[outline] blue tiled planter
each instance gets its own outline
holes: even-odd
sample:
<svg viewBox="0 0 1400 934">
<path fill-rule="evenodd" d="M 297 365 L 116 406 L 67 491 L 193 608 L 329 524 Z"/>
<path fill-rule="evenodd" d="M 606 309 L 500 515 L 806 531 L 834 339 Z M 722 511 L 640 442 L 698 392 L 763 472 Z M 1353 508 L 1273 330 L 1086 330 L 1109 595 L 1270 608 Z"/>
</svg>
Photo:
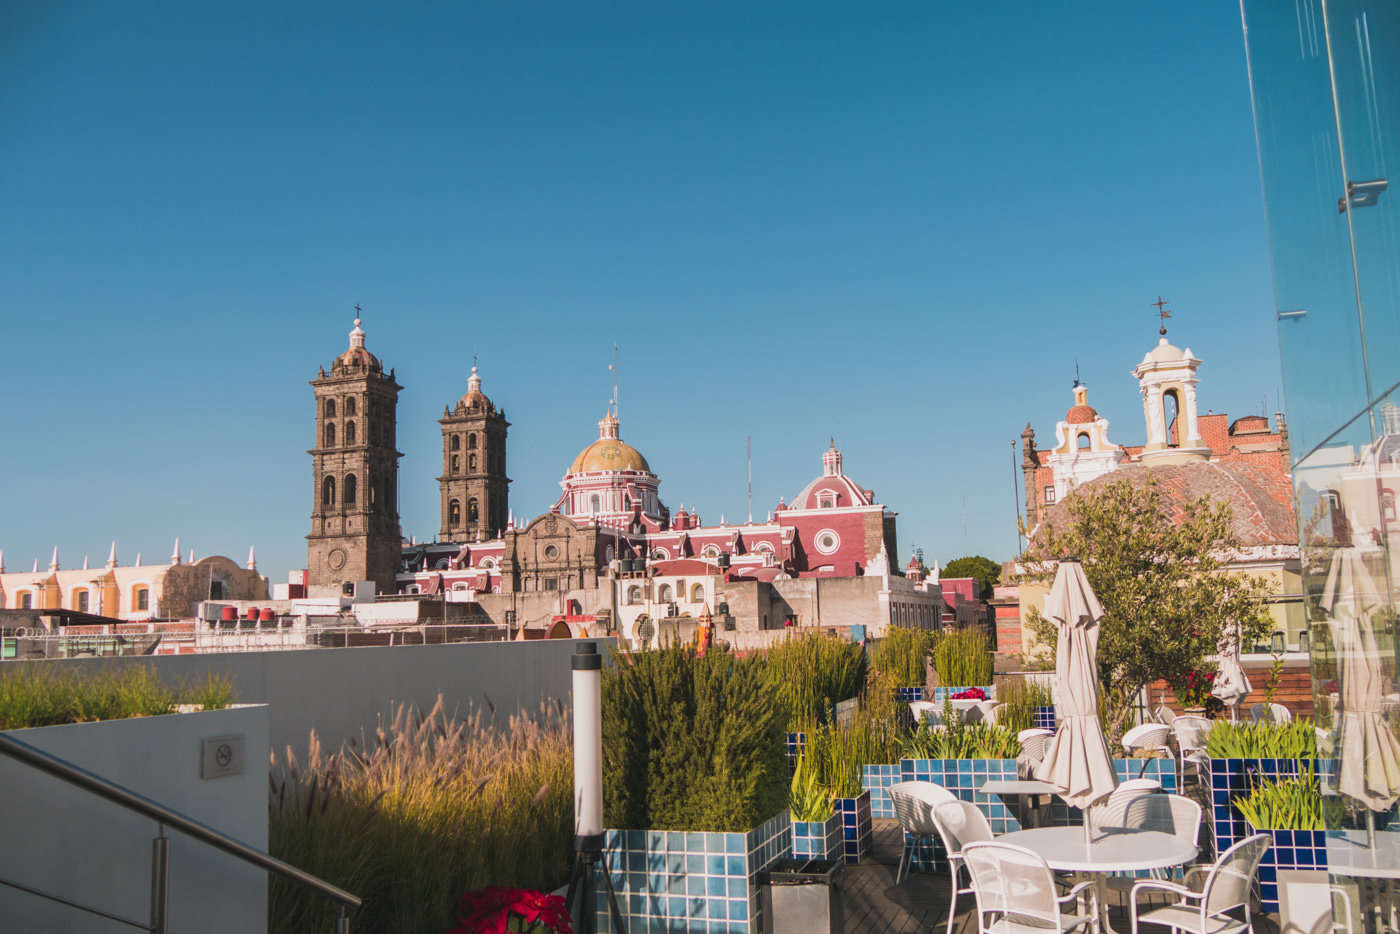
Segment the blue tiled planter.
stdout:
<svg viewBox="0 0 1400 934">
<path fill-rule="evenodd" d="M 917 686 L 910 686 L 895 688 L 897 699 L 903 702 L 920 701 L 925 699 L 925 689 L 923 685 Z"/>
<path fill-rule="evenodd" d="M 1251 784 L 1265 780 L 1298 776 L 1301 763 L 1296 759 L 1210 759 L 1210 805 L 1212 809 L 1215 852 L 1220 853 L 1253 833 L 1244 817 L 1232 806 L 1235 800 L 1247 796 L 1251 790 Z"/>
<path fill-rule="evenodd" d="M 842 821 L 844 860 L 847 864 L 855 864 L 864 860 L 869 854 L 873 836 L 873 824 L 870 792 L 866 791 L 854 798 L 837 798 L 832 801 Z"/>
<path fill-rule="evenodd" d="M 873 817 L 895 819 L 896 815 L 885 789 L 903 780 L 900 776 L 900 766 L 897 764 L 865 765 L 862 771 L 862 786 L 870 794 L 870 806 Z"/>
<path fill-rule="evenodd" d="M 842 815 L 835 811 L 827 820 L 814 822 L 792 821 L 792 856 L 796 859 L 804 858 L 813 859 L 844 859 L 844 841 Z"/>
<path fill-rule="evenodd" d="M 1266 833 L 1273 839 L 1273 843 L 1263 856 L 1258 872 L 1261 899 L 1265 912 L 1276 914 L 1279 910 L 1277 874 L 1278 870 L 1313 869 L 1327 870 L 1326 830 L 1272 830 L 1256 831 L 1246 823 L 1249 835 L 1258 832 Z"/>
<path fill-rule="evenodd" d="M 1015 759 L 902 759 L 899 764 L 901 781 L 917 780 L 934 782 L 946 788 L 960 799 L 974 803 L 987 816 L 993 830 L 997 835 L 1021 829 L 1019 823 L 998 796 L 985 794 L 978 790 L 985 781 L 998 779 L 1013 780 L 1017 778 Z M 946 854 L 940 841 L 923 843 L 916 848 L 911 859 L 911 871 L 928 872 L 945 872 L 948 868 Z"/>
<path fill-rule="evenodd" d="M 605 831 L 604 860 L 618 898 L 618 904 L 627 932 L 662 930 L 690 934 L 760 934 L 758 874 L 778 859 L 792 856 L 792 831 L 786 810 L 751 831 L 722 833 L 643 830 Z M 601 877 L 596 888 L 597 931 L 611 931 L 611 921 Z"/>
<path fill-rule="evenodd" d="M 805 749 L 806 739 L 806 732 L 787 732 L 786 737 L 786 750 L 789 772 L 795 771 L 799 754 Z"/>
<path fill-rule="evenodd" d="M 1033 722 L 1035 728 L 1046 729 L 1054 731 L 1057 725 L 1057 720 L 1054 706 L 1038 706 L 1033 709 Z"/>
</svg>

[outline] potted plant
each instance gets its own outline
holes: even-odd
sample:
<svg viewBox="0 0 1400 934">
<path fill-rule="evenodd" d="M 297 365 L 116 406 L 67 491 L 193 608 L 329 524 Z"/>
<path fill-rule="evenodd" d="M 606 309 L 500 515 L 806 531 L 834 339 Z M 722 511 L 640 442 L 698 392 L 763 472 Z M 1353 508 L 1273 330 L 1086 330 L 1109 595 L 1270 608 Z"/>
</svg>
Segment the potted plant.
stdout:
<svg viewBox="0 0 1400 934">
<path fill-rule="evenodd" d="M 1258 878 L 1264 910 L 1271 913 L 1279 911 L 1277 874 L 1279 870 L 1326 868 L 1326 836 L 1321 789 L 1313 767 L 1310 763 L 1299 770 L 1297 777 L 1262 780 L 1253 785 L 1249 794 L 1234 801 L 1234 806 L 1247 822 L 1252 832 L 1267 833 L 1273 840 L 1260 865 Z"/>
<path fill-rule="evenodd" d="M 868 646 L 869 664 L 872 672 L 881 672 L 893 682 L 896 698 L 902 702 L 925 700 L 927 679 L 927 660 L 938 638 L 937 634 L 930 630 L 902 628 L 889 628 L 887 635 Z"/>
<path fill-rule="evenodd" d="M 980 631 L 972 629 L 960 629 L 941 636 L 933 650 L 933 664 L 938 680 L 938 686 L 934 690 L 932 700 L 938 703 L 949 697 L 970 690 L 981 691 L 984 699 L 992 695 L 993 658 L 989 642 Z"/>
<path fill-rule="evenodd" d="M 505 934 L 572 934 L 572 926 L 564 896 L 529 890 L 494 886 L 482 890 L 467 892 L 461 896 L 461 914 L 456 925 L 445 934 L 478 934 L 489 931 Z"/>
<path fill-rule="evenodd" d="M 1316 737 L 1311 720 L 1299 720 L 1284 724 L 1265 722 L 1235 723 L 1217 720 L 1205 738 L 1205 752 L 1209 759 L 1212 817 L 1216 851 L 1221 852 L 1250 835 L 1251 831 L 1234 803 L 1248 795 L 1257 783 L 1284 778 L 1296 778 L 1316 760 Z"/>
<path fill-rule="evenodd" d="M 792 823 L 792 849 L 794 858 L 823 859 L 843 859 L 844 853 L 841 815 L 833 809 L 831 790 L 821 783 L 816 763 L 805 752 L 799 756 L 792 780 L 789 801 L 789 810 Z"/>
<path fill-rule="evenodd" d="M 1180 673 L 1169 681 L 1178 702 L 1182 707 L 1185 713 L 1193 715 L 1204 715 L 1207 704 L 1215 687 L 1216 669 L 1212 663 L 1207 663 L 1198 668 L 1193 668 Z"/>
<path fill-rule="evenodd" d="M 791 852 L 791 828 L 787 808 L 790 780 L 782 748 L 787 716 L 761 656 L 742 658 L 714 650 L 701 657 L 690 645 L 673 645 L 659 650 L 620 654 L 602 678 L 605 805 L 605 861 L 628 929 L 709 932 L 721 921 L 728 930 L 759 931 L 758 873 Z M 606 912 L 600 908 L 599 927 L 609 924 Z"/>
</svg>

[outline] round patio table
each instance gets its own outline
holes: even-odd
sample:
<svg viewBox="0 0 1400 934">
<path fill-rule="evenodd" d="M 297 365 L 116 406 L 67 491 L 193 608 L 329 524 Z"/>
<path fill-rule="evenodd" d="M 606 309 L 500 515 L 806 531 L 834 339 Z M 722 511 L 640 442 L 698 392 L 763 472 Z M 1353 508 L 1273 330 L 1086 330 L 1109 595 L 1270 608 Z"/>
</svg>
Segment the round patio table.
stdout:
<svg viewBox="0 0 1400 934">
<path fill-rule="evenodd" d="M 1092 843 L 1086 846 L 1085 829 L 1080 825 L 1037 828 L 1013 832 L 996 837 L 996 842 L 1024 847 L 1040 855 L 1053 870 L 1083 873 L 1129 872 L 1174 867 L 1190 862 L 1197 854 L 1198 848 L 1169 833 L 1115 828 L 1100 829 L 1093 834 Z"/>
<path fill-rule="evenodd" d="M 1199 849 L 1172 834 L 1164 832 L 1111 828 L 1100 829 L 1093 834 L 1091 843 L 1086 844 L 1085 828 L 1081 825 L 1027 829 L 998 836 L 995 842 L 1022 847 L 1040 855 L 1052 870 L 1098 876 L 1099 931 L 1110 931 L 1103 880 L 1108 873 L 1163 869 L 1183 865 L 1195 858 Z"/>
</svg>

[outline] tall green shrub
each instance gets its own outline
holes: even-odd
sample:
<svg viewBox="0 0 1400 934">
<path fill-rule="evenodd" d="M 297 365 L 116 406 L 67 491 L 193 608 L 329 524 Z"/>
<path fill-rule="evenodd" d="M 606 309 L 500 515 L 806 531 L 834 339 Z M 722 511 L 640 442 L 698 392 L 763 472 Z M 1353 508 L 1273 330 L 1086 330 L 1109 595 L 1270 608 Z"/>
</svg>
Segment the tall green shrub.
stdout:
<svg viewBox="0 0 1400 934">
<path fill-rule="evenodd" d="M 789 730 L 806 731 L 814 728 L 837 702 L 858 696 L 865 686 L 867 664 L 864 649 L 859 643 L 831 635 L 810 633 L 791 637 L 773 646 L 767 653 L 767 670 L 788 712 Z"/>
<path fill-rule="evenodd" d="M 941 686 L 978 686 L 992 684 L 993 661 L 990 643 L 980 631 L 972 629 L 960 629 L 943 635 L 933 650 L 934 666 Z"/>
<path fill-rule="evenodd" d="M 938 634 L 931 630 L 896 627 L 891 627 L 884 637 L 871 643 L 869 650 L 869 663 L 872 670 L 892 673 L 898 686 L 924 685 L 927 679 L 925 662 L 938 640 Z"/>
<path fill-rule="evenodd" d="M 1051 689 L 1036 681 L 1016 679 L 1002 682 L 997 689 L 998 706 L 997 723 L 1006 727 L 1014 733 L 1035 727 L 1034 708 L 1054 705 Z"/>
<path fill-rule="evenodd" d="M 790 782 L 783 750 L 786 716 L 762 657 L 742 658 L 714 650 L 700 657 L 690 645 L 674 645 L 655 651 L 617 654 L 615 665 L 604 670 L 602 687 L 605 806 L 605 823 L 613 828 L 727 831 L 747 831 L 785 808 Z"/>
</svg>

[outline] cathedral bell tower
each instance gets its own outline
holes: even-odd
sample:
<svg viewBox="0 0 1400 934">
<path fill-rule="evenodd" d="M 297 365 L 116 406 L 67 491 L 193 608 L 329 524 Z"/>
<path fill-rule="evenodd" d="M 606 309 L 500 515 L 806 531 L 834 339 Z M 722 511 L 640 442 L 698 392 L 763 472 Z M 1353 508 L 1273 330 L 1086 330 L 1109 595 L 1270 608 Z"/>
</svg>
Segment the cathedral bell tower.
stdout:
<svg viewBox="0 0 1400 934">
<path fill-rule="evenodd" d="M 339 594 L 344 583 L 362 580 L 374 581 L 377 593 L 396 593 L 396 575 L 400 564 L 401 538 L 397 508 L 397 472 L 400 453 L 395 449 L 397 396 L 400 390 L 392 370 L 386 376 L 379 360 L 365 348 L 365 335 L 357 315 L 350 336 L 350 348 L 334 360 L 329 374 L 322 368 L 314 381 L 316 446 L 308 452 L 313 458 L 313 505 L 311 533 L 307 536 L 309 581 L 312 595 Z"/>
<path fill-rule="evenodd" d="M 443 472 L 440 477 L 441 525 L 439 537 L 442 541 L 460 542 L 498 538 L 507 527 L 509 479 L 506 475 L 506 438 L 509 425 L 504 415 L 481 391 L 481 380 L 474 364 L 468 382 L 468 390 L 452 410 L 445 407 L 441 420 L 443 447 Z"/>
</svg>

